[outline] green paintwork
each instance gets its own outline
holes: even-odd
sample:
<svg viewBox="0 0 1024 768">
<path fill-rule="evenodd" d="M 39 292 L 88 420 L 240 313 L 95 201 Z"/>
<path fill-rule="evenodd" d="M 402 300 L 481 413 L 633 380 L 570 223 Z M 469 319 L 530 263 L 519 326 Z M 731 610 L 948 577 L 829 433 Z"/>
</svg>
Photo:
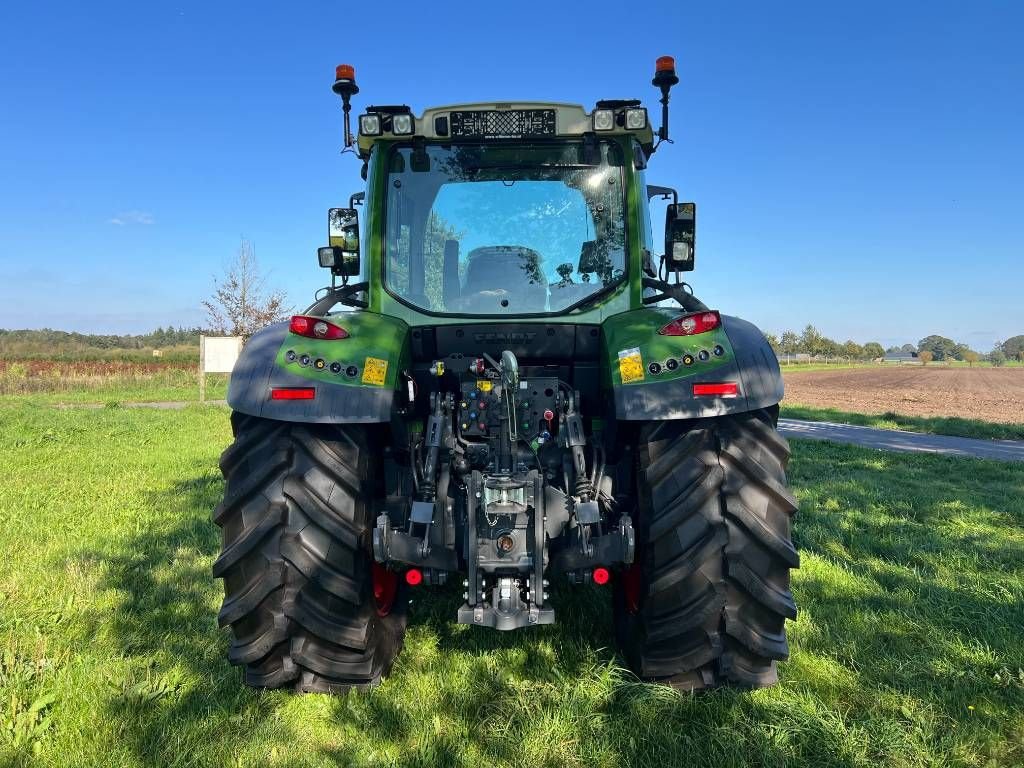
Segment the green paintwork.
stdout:
<svg viewBox="0 0 1024 768">
<path fill-rule="evenodd" d="M 397 389 L 399 372 L 409 367 L 410 357 L 408 326 L 402 320 L 371 312 L 361 311 L 334 314 L 327 319 L 344 328 L 349 334 L 349 338 L 336 340 L 313 339 L 289 333 L 276 356 L 276 364 L 291 373 L 317 382 L 348 386 L 361 386 Z M 367 357 L 388 361 L 387 370 L 382 384 L 363 383 Z M 299 361 L 289 362 L 286 355 L 290 349 L 299 357 L 307 353 L 311 359 L 310 365 L 302 366 Z M 348 377 L 343 370 L 351 365 L 358 366 L 358 376 Z M 339 362 L 343 369 L 341 374 L 330 372 L 331 362 Z M 316 369 L 312 362 L 319 358 L 325 361 L 323 370 Z"/>
<path fill-rule="evenodd" d="M 530 323 L 570 322 L 602 325 L 605 346 L 602 374 L 604 387 L 634 386 L 694 377 L 714 370 L 734 360 L 732 347 L 723 329 L 689 337 L 660 336 L 658 330 L 683 312 L 675 307 L 644 307 L 641 266 L 646 244 L 645 231 L 649 224 L 643 172 L 627 162 L 623 170 L 626 195 L 627 257 L 627 279 L 611 294 L 583 310 L 559 315 L 529 316 L 509 316 L 509 320 Z M 408 328 L 418 326 L 500 322 L 500 318 L 429 314 L 402 303 L 386 291 L 383 285 L 384 229 L 383 213 L 385 209 L 387 164 L 380 161 L 396 141 L 377 139 L 368 166 L 366 199 L 361 226 L 365 235 L 363 255 L 368 283 L 368 309 L 352 314 L 361 318 L 377 318 L 370 325 L 404 337 Z M 618 357 L 620 350 L 639 348 L 644 368 L 644 377 L 623 385 Z M 694 364 L 653 375 L 646 368 L 653 360 L 663 363 L 671 357 L 681 361 L 688 354 L 694 356 Z M 299 374 L 318 380 L 334 381 L 337 377 L 310 369 L 300 369 Z M 627 158 L 632 156 L 631 137 L 617 137 Z M 387 386 L 393 386 L 399 365 L 390 364 Z M 388 354 L 395 355 L 400 343 L 392 340 Z M 707 361 L 698 360 L 702 349 L 711 353 Z M 724 354 L 715 357 L 713 350 L 717 344 L 724 349 Z M 303 343 L 332 345 L 337 342 L 315 342 L 303 339 Z M 369 346 L 360 348 L 360 355 L 371 354 Z M 406 338 L 402 354 L 408 358 L 408 342 Z M 282 347 L 279 363 L 285 351 Z"/>
<path fill-rule="evenodd" d="M 605 383 L 614 386 L 634 386 L 694 377 L 710 372 L 734 360 L 733 350 L 724 329 L 720 327 L 708 332 L 692 336 L 661 336 L 657 330 L 683 313 L 679 308 L 653 307 L 617 315 L 605 321 L 603 327 L 605 346 Z M 619 351 L 639 349 L 643 364 L 644 378 L 624 384 L 620 373 Z M 664 363 L 669 358 L 680 360 L 688 354 L 694 358 L 693 364 L 688 366 L 681 364 L 674 372 L 664 369 L 659 375 L 652 375 L 646 368 L 652 362 Z M 709 360 L 702 362 L 697 358 L 702 350 L 708 350 Z M 715 357 L 713 350 L 717 344 L 723 348 L 724 354 Z"/>
</svg>

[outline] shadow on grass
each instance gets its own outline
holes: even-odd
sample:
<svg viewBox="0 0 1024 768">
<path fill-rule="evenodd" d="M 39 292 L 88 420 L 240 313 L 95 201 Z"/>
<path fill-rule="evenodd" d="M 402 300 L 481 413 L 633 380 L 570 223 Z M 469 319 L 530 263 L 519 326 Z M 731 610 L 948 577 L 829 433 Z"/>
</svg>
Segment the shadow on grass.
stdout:
<svg viewBox="0 0 1024 768">
<path fill-rule="evenodd" d="M 244 764 L 262 765 L 276 747 L 295 764 L 439 766 L 456 765 L 859 765 L 871 762 L 974 762 L 1022 760 L 1019 736 L 1024 733 L 1022 685 L 994 681 L 1002 672 L 1024 666 L 1021 646 L 1024 552 L 1020 534 L 1023 469 L 929 457 L 890 457 L 848 447 L 797 443 L 791 474 L 804 506 L 796 531 L 806 563 L 793 582 L 802 613 L 793 634 L 793 661 L 782 665 L 782 685 L 757 693 L 721 691 L 694 697 L 638 682 L 615 664 L 608 592 L 555 590 L 556 626 L 503 634 L 453 624 L 461 589 L 415 592 L 406 647 L 391 677 L 372 693 L 330 698 L 248 690 L 226 660 L 227 634 L 215 627 L 221 587 L 209 574 L 220 536 L 209 515 L 223 493 L 220 477 L 207 470 L 152 497 L 153 524 L 92 554 L 106 561 L 105 588 L 116 591 L 117 607 L 95 617 L 98 635 L 129 663 L 131 678 L 117 682 L 108 709 L 141 764 L 227 763 L 238 755 Z"/>
</svg>

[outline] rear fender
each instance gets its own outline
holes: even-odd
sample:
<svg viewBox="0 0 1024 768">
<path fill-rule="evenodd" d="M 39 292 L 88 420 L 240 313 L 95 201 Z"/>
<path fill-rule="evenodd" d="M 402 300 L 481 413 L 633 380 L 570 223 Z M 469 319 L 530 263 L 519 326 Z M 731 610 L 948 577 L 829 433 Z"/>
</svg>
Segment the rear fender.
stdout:
<svg viewBox="0 0 1024 768">
<path fill-rule="evenodd" d="M 291 333 L 287 322 L 271 325 L 254 335 L 246 344 L 231 376 L 228 391 L 228 404 L 234 410 L 254 416 L 292 422 L 323 423 L 383 423 L 391 421 L 401 383 L 401 372 L 408 369 L 410 356 L 408 326 L 401 320 L 369 312 L 360 311 L 334 314 L 327 319 L 347 330 L 348 338 L 335 340 L 311 339 Z M 286 388 L 312 388 L 316 393 L 312 400 L 272 400 L 272 390 Z"/>
<path fill-rule="evenodd" d="M 719 416 L 764 408 L 780 403 L 783 395 L 783 383 L 777 359 L 763 334 L 753 324 L 736 317 L 723 315 L 721 327 L 695 336 L 660 336 L 658 330 L 683 312 L 679 309 L 655 307 L 615 315 L 603 323 L 605 347 L 605 382 L 612 388 L 617 418 L 621 420 L 669 420 Z M 734 397 L 707 397 L 693 395 L 693 384 L 737 382 L 739 393 Z"/>
</svg>

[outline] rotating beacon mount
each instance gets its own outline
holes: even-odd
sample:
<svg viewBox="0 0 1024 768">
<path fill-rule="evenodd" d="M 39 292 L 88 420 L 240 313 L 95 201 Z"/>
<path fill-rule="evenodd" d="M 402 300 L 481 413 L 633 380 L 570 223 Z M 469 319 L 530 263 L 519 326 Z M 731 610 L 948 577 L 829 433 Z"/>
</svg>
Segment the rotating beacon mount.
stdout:
<svg viewBox="0 0 1024 768">
<path fill-rule="evenodd" d="M 332 87 L 333 91 L 341 97 L 343 109 L 344 137 L 344 148 L 351 148 L 355 141 L 350 128 L 351 97 L 359 93 L 359 89 L 355 81 L 355 70 L 351 65 L 341 64 L 336 67 L 336 79 Z"/>
</svg>

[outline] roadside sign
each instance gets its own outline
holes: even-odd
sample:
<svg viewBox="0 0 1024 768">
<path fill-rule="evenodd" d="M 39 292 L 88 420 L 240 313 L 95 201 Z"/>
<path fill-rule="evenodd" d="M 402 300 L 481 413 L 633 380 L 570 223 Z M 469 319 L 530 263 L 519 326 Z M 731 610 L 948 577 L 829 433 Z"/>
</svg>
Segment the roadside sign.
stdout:
<svg viewBox="0 0 1024 768">
<path fill-rule="evenodd" d="M 205 402 L 205 377 L 207 373 L 231 373 L 238 358 L 242 347 L 243 340 L 240 336 L 218 337 L 200 335 L 200 361 L 199 372 L 200 402 Z"/>
</svg>

